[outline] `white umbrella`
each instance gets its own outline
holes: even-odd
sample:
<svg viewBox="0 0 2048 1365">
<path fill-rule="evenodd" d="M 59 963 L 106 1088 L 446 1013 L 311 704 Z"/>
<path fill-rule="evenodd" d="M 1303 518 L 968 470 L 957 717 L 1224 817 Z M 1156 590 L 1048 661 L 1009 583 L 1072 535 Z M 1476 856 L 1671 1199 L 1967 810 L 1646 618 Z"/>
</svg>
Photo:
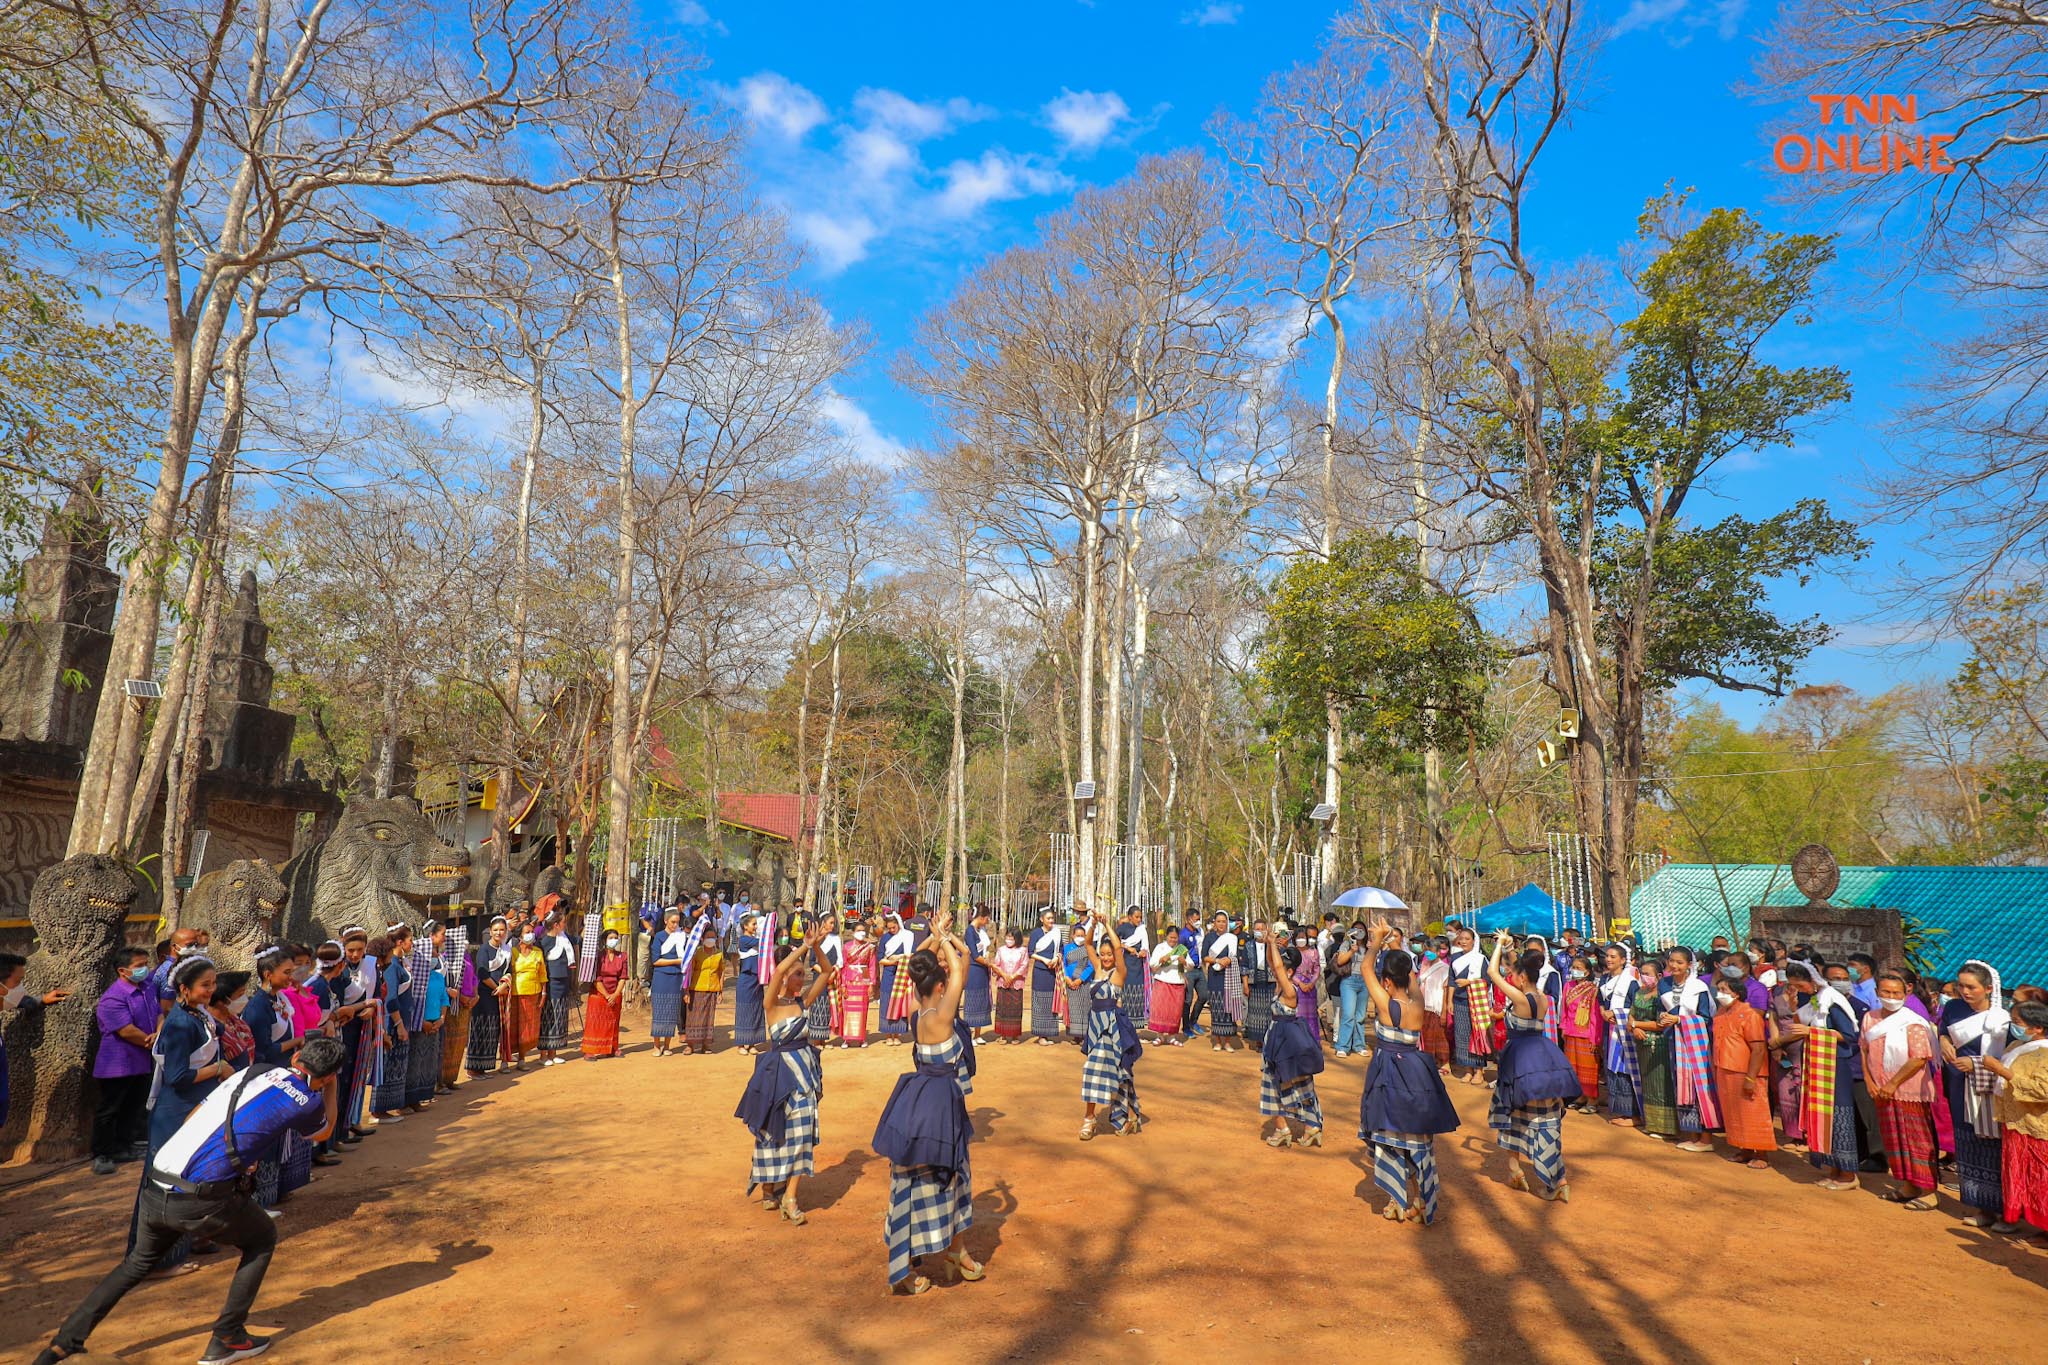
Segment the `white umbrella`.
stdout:
<svg viewBox="0 0 2048 1365">
<path fill-rule="evenodd" d="M 1405 910 L 1409 908 L 1398 896 L 1391 892 L 1377 887 L 1366 886 L 1350 889 L 1336 897 L 1332 904 L 1339 907 L 1390 910 L 1396 909 Z"/>
</svg>

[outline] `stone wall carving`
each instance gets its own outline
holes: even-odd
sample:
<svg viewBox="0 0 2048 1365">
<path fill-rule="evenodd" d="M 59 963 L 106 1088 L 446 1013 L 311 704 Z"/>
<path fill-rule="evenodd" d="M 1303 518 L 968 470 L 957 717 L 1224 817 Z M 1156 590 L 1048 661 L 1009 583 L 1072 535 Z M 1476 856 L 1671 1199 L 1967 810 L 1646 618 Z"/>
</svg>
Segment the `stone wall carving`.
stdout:
<svg viewBox="0 0 2048 1365">
<path fill-rule="evenodd" d="M 113 978 L 114 954 L 123 941 L 126 918 L 141 889 L 130 869 L 110 857 L 90 854 L 69 858 L 46 869 L 35 881 L 28 908 L 41 947 L 27 960 L 26 985 L 37 996 L 59 986 L 73 992 L 67 999 L 27 1016 L 8 1014 L 7 1045 L 12 1112 L 0 1138 L 0 1154 L 35 1160 L 70 1157 L 82 1150 L 90 1127 L 90 1061 L 95 1038 L 94 1011 L 98 998 Z"/>
<path fill-rule="evenodd" d="M 411 798 L 351 799 L 329 837 L 296 854 L 281 870 L 290 895 L 283 934 L 298 942 L 336 937 L 345 926 L 357 923 L 375 934 L 391 923 L 421 924 L 427 901 L 461 893 L 470 883 L 470 851 L 441 837 Z"/>
</svg>

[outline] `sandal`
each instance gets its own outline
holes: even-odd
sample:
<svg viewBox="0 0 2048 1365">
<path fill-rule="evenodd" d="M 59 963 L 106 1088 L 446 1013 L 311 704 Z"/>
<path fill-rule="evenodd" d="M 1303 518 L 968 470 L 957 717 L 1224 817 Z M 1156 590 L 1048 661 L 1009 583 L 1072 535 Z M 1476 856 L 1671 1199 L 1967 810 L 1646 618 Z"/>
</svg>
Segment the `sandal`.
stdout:
<svg viewBox="0 0 2048 1365">
<path fill-rule="evenodd" d="M 1569 1182 L 1563 1182 L 1556 1186 L 1547 1188 L 1539 1192 L 1543 1199 L 1553 1202 L 1569 1202 Z"/>
<path fill-rule="evenodd" d="M 1401 1222 L 1403 1218 L 1403 1213 L 1399 1206 L 1390 1201 L 1384 1208 L 1382 1216 L 1388 1221 Z"/>
<path fill-rule="evenodd" d="M 1092 1140 L 1096 1133 L 1096 1127 L 1095 1120 L 1091 1117 L 1083 1120 L 1079 1133 L 1079 1140 L 1084 1141 Z"/>
<path fill-rule="evenodd" d="M 1303 1148 L 1313 1147 L 1322 1148 L 1322 1130 L 1318 1128 L 1305 1129 L 1300 1136 L 1294 1139 L 1294 1145 Z"/>
<path fill-rule="evenodd" d="M 963 1250 L 947 1254 L 946 1259 L 953 1267 L 963 1281 L 972 1282 L 982 1280 L 985 1276 L 985 1268 L 982 1264 L 974 1262 Z"/>
<path fill-rule="evenodd" d="M 1767 1170 L 1771 1169 L 1770 1163 L 1762 1157 L 1752 1157 L 1744 1163 L 1749 1169 L 1758 1170 Z"/>
<path fill-rule="evenodd" d="M 778 1205 L 781 1216 L 793 1225 L 802 1226 L 807 1222 L 807 1217 L 797 1205 L 792 1195 L 785 1192 Z"/>
<path fill-rule="evenodd" d="M 1521 1192 L 1529 1192 L 1529 1187 L 1522 1172 L 1518 1167 L 1511 1175 L 1508 1183 L 1511 1188 Z"/>
<path fill-rule="evenodd" d="M 900 1296 L 914 1296 L 923 1294 L 932 1288 L 931 1282 L 926 1276 L 919 1274 L 904 1282 L 891 1286 L 891 1293 Z"/>
<path fill-rule="evenodd" d="M 1288 1147 L 1292 1141 L 1288 1130 L 1283 1126 L 1277 1128 L 1268 1136 L 1264 1140 L 1267 1146 L 1277 1149 Z"/>
<path fill-rule="evenodd" d="M 1936 1209 L 1938 1202 L 1933 1192 L 1922 1195 L 1902 1202 L 1902 1208 L 1911 1211 L 1927 1211 Z"/>
</svg>

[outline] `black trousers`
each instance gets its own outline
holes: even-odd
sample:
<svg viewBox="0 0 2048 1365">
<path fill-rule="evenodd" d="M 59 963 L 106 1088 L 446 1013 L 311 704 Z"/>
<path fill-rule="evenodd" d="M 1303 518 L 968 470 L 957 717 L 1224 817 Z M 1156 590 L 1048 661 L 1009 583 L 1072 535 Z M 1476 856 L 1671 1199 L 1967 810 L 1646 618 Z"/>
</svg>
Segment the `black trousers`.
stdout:
<svg viewBox="0 0 2048 1365">
<path fill-rule="evenodd" d="M 68 1356 L 84 1351 L 87 1337 L 130 1289 L 140 1282 L 181 1237 L 188 1233 L 240 1249 L 243 1255 L 212 1333 L 218 1342 L 239 1338 L 267 1270 L 278 1237 L 273 1222 L 247 1194 L 237 1192 L 223 1199 L 209 1199 L 162 1189 L 154 1179 L 145 1179 L 141 1191 L 136 1240 L 125 1257 L 83 1300 L 61 1327 L 54 1344 Z"/>
<path fill-rule="evenodd" d="M 1883 1133 L 1873 1098 L 1864 1080 L 1858 1079 L 1852 1081 L 1860 1160 L 1882 1159 L 1885 1155 Z"/>
<path fill-rule="evenodd" d="M 98 1092 L 92 1131 L 91 1150 L 95 1157 L 122 1158 L 130 1147 L 146 1141 L 148 1116 L 147 1103 L 152 1076 L 144 1074 L 122 1077 L 97 1078 Z"/>
</svg>

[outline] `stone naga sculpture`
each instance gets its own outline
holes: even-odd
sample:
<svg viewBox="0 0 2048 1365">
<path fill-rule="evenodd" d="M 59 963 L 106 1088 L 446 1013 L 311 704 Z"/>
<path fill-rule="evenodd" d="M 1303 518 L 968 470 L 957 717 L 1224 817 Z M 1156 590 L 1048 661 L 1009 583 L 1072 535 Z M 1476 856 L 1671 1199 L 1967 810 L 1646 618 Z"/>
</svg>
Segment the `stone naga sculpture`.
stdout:
<svg viewBox="0 0 2048 1365">
<path fill-rule="evenodd" d="M 260 949 L 282 940 L 282 913 L 289 893 L 284 882 L 266 859 L 241 859 L 199 877 L 181 907 L 178 926 L 208 931 L 209 939 L 207 954 L 220 970 L 250 970 Z"/>
<path fill-rule="evenodd" d="M 7 1051 L 13 1108 L 5 1131 L 0 1133 L 0 1158 L 61 1159 L 82 1153 L 88 1137 L 92 1111 L 89 1075 L 95 1036 L 94 1010 L 99 997 L 113 977 L 115 952 L 123 942 L 126 917 L 141 891 L 129 868 L 110 856 L 88 854 L 68 858 L 43 870 L 32 886 L 28 910 L 39 944 L 26 965 L 26 986 L 37 997 L 56 987 L 70 990 L 71 996 L 29 1016 L 7 1015 Z"/>
<path fill-rule="evenodd" d="M 495 869 L 488 875 L 485 888 L 486 912 L 488 916 L 503 916 L 516 925 L 524 917 L 523 912 L 531 903 L 531 893 L 527 874 L 510 866 Z"/>
<path fill-rule="evenodd" d="M 289 895 L 283 936 L 297 942 L 316 942 L 338 936 L 347 925 L 358 924 L 374 935 L 395 922 L 418 928 L 428 901 L 461 893 L 470 881 L 469 850 L 441 838 L 410 797 L 352 799 L 327 838 L 295 855 L 281 870 Z"/>
</svg>

